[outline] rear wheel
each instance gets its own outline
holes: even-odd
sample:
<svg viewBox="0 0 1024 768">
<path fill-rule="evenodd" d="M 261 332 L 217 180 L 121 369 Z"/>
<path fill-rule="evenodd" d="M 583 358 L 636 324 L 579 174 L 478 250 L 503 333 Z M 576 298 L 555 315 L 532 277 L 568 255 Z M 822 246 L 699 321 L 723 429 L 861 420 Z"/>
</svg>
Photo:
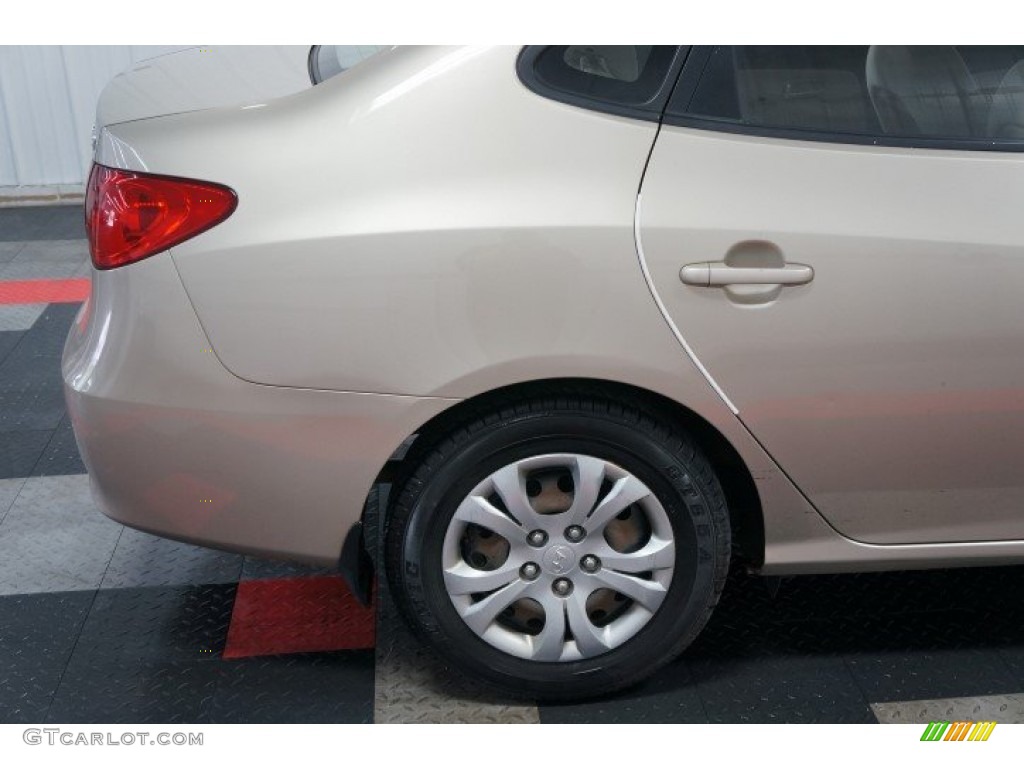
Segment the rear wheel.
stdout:
<svg viewBox="0 0 1024 768">
<path fill-rule="evenodd" d="M 512 693 L 540 698 L 589 697 L 634 684 L 677 655 L 703 627 L 721 591 L 728 565 L 730 531 L 724 497 L 710 465 L 684 433 L 668 426 L 665 416 L 641 401 L 628 405 L 595 397 L 563 397 L 533 400 L 481 416 L 428 448 L 398 492 L 389 516 L 386 546 L 388 576 L 399 607 L 415 631 L 451 663 Z"/>
</svg>

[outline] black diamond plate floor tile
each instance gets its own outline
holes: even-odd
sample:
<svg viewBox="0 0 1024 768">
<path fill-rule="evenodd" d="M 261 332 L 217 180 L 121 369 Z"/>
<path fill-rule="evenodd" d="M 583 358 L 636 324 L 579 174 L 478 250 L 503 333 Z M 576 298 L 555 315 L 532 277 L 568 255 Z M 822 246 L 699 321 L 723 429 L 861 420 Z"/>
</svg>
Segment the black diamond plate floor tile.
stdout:
<svg viewBox="0 0 1024 768">
<path fill-rule="evenodd" d="M 125 663 L 110 658 L 76 655 L 68 666 L 46 717 L 49 722 L 95 723 L 100 722 L 127 723 L 367 723 L 373 719 L 373 651 L 354 651 L 325 654 L 308 654 L 229 661 L 163 661 L 136 660 Z"/>
<path fill-rule="evenodd" d="M 0 443 L 0 478 L 51 475 L 81 474 L 85 472 L 65 409 L 60 370 L 60 359 L 65 339 L 78 307 L 74 305 L 50 305 L 27 332 L 13 334 L 0 334 L 0 342 L 8 338 L 17 339 L 16 347 L 2 356 L 0 363 L 0 431 L 5 437 Z"/>
<path fill-rule="evenodd" d="M 77 240 L 86 238 L 83 208 L 81 204 L 76 205 L 56 206 L 51 207 L 52 214 L 47 226 L 47 239 L 58 240 Z"/>
<path fill-rule="evenodd" d="M 751 656 L 730 659 L 720 658 L 690 660 L 690 667 L 697 682 L 698 692 L 709 722 L 716 723 L 869 723 L 875 721 L 869 705 L 841 658 L 820 656 Z"/>
<path fill-rule="evenodd" d="M 0 241 L 8 242 L 45 239 L 49 237 L 52 214 L 50 206 L 27 206 L 0 209 Z"/>
<path fill-rule="evenodd" d="M 305 654 L 225 661 L 217 665 L 222 674 L 208 714 L 212 722 L 348 723 L 372 723 L 374 700 L 374 658 L 372 650 L 315 654 Z"/>
<path fill-rule="evenodd" d="M 81 205 L 69 205 L 67 206 L 34 206 L 16 207 L 0 209 L 0 241 L 62 240 L 73 239 L 81 239 L 85 237 L 83 209 Z"/>
<path fill-rule="evenodd" d="M 53 433 L 42 454 L 36 463 L 32 472 L 32 476 L 44 476 L 84 474 L 86 469 L 79 452 L 69 416 L 66 414 Z"/>
<path fill-rule="evenodd" d="M 303 654 L 226 661 L 220 658 L 233 601 L 234 584 L 176 589 L 118 589 L 0 597 L 0 722 L 145 723 L 266 722 L 371 722 L 373 713 L 374 676 L 373 651 Z"/>
<path fill-rule="evenodd" d="M 23 478 L 30 475 L 45 450 L 53 435 L 51 430 L 18 430 L 5 432 L 0 429 L 0 479 L 17 478 Z"/>
<path fill-rule="evenodd" d="M 334 568 L 324 568 L 305 565 L 305 564 L 251 557 L 245 557 L 242 568 L 241 578 L 245 580 L 264 579 L 281 579 L 314 576 L 336 575 L 338 571 Z"/>
<path fill-rule="evenodd" d="M 847 665 L 860 687 L 871 702 L 906 701 L 1020 692 L 1019 682 L 1015 680 L 1009 665 L 995 649 L 976 649 L 958 648 L 952 650 L 878 653 L 860 652 L 846 655 Z"/>
<path fill-rule="evenodd" d="M 135 661 L 124 663 L 103 657 L 89 657 L 76 653 L 67 668 L 54 695 L 46 719 L 53 723 L 208 723 L 208 709 L 222 671 L 219 664 L 206 662 L 169 662 Z"/>
<path fill-rule="evenodd" d="M 990 568 L 925 572 L 803 577 L 785 580 L 773 596 L 765 580 L 738 572 L 731 575 L 722 599 L 708 626 L 683 657 L 643 686 L 605 700 L 562 706 L 541 706 L 541 718 L 550 722 L 689 722 L 872 722 L 871 702 L 1019 692 L 1024 684 L 1024 609 L 1018 599 L 1024 585 L 1023 568 Z"/>
<path fill-rule="evenodd" d="M 0 366 L 0 432 L 35 430 L 53 430 L 58 426 L 65 413 L 60 367 L 60 355 L 71 321 L 68 315 L 69 305 L 51 305 L 22 336 L 15 348 L 6 355 Z"/>
<path fill-rule="evenodd" d="M 81 474 L 85 472 L 65 409 L 60 369 L 60 359 L 65 339 L 79 305 L 61 304 L 49 306 L 28 331 L 15 333 L 0 332 L 0 433 L 5 437 L 0 443 L 0 478 Z M 5 351 L 7 343 L 13 344 L 13 349 Z"/>
<path fill-rule="evenodd" d="M 0 722 L 39 722 L 43 720 L 52 697 L 70 656 L 76 640 L 94 598 L 94 592 L 74 592 L 8 596 L 0 597 Z"/>
<path fill-rule="evenodd" d="M 77 303 L 59 303 L 50 305 L 25 334 L 15 353 L 23 353 L 33 357 L 50 357 L 58 359 L 62 356 L 66 338 L 81 305 Z M 60 373 L 58 365 L 56 373 L 59 381 Z"/>
<path fill-rule="evenodd" d="M 42 374 L 38 371 L 12 372 L 7 362 L 0 371 L 0 434 L 16 431 L 44 431 L 51 432 L 56 429 L 66 412 L 62 388 L 59 384 L 39 380 Z"/>
<path fill-rule="evenodd" d="M 1024 607 L 1014 603 L 1024 586 L 1024 568 L 989 568 L 922 572 L 802 577 L 786 580 L 773 598 L 760 579 L 740 574 L 731 576 L 721 601 L 706 629 L 687 654 L 707 657 L 762 653 L 768 654 L 944 651 L 966 649 L 1024 646 Z"/>
<path fill-rule="evenodd" d="M 25 331 L 6 330 L 0 330 L 0 365 L 2 365 L 8 356 L 19 343 L 24 335 Z"/>
<path fill-rule="evenodd" d="M 236 584 L 186 587 L 149 587 L 98 591 L 95 603 L 83 628 L 73 656 L 91 661 L 112 659 L 127 662 L 142 660 L 160 663 L 173 661 L 188 662 L 218 659 L 224 647 L 232 609 Z"/>
<path fill-rule="evenodd" d="M 1020 692 L 1024 691 L 1024 643 L 1017 645 L 1000 647 L 998 651 L 1001 658 L 1006 664 L 1016 692 Z"/>
<path fill-rule="evenodd" d="M 35 664 L 30 664 L 23 662 L 9 663 L 5 662 L 0 671 L 0 723 L 36 723 L 44 721 L 54 692 L 61 679 L 65 666 L 65 661 L 47 663 L 42 660 Z"/>
<path fill-rule="evenodd" d="M 875 722 L 867 700 L 841 656 L 829 647 L 835 632 L 827 618 L 841 612 L 842 597 L 853 603 L 851 610 L 857 610 L 859 591 L 817 576 L 786 581 L 774 597 L 763 580 L 738 572 L 731 575 L 722 598 L 707 627 L 684 656 L 694 678 L 698 694 L 709 722 L 737 723 L 806 722 L 839 723 Z"/>
</svg>

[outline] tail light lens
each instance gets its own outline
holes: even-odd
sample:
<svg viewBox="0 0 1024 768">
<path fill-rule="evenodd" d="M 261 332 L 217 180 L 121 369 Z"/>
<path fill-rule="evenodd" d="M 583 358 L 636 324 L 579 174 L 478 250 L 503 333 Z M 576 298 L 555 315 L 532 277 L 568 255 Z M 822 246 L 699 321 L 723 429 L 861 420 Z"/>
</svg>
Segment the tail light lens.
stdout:
<svg viewBox="0 0 1024 768">
<path fill-rule="evenodd" d="M 113 169 L 95 164 L 90 174 L 85 205 L 86 227 L 93 264 L 98 269 L 109 269 L 133 263 L 165 250 L 209 229 L 229 217 L 237 205 L 237 197 L 231 188 L 208 182 Z"/>
</svg>

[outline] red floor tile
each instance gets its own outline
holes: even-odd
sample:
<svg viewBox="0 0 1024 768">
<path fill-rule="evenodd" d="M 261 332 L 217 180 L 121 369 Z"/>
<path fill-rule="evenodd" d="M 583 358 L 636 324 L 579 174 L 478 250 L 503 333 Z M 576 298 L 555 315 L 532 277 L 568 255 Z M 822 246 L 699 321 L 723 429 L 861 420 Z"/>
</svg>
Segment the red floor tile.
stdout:
<svg viewBox="0 0 1024 768">
<path fill-rule="evenodd" d="M 49 279 L 14 281 L 0 281 L 0 304 L 74 303 L 83 301 L 88 297 L 90 290 L 90 279 Z"/>
<path fill-rule="evenodd" d="M 373 648 L 375 640 L 375 613 L 372 607 L 363 607 L 351 593 L 341 577 L 327 576 L 244 581 L 239 583 L 223 658 L 236 658 L 280 654 Z"/>
</svg>

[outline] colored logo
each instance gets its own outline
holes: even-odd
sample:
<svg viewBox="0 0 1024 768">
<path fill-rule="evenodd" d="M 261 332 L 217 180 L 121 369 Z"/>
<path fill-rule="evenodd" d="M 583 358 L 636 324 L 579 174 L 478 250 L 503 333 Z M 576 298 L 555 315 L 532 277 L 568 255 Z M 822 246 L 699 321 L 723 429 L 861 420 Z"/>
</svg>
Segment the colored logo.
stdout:
<svg viewBox="0 0 1024 768">
<path fill-rule="evenodd" d="M 975 722 L 965 721 L 947 722 L 943 721 L 934 721 L 929 723 L 921 737 L 920 741 L 987 741 L 998 722 L 992 721 Z"/>
</svg>

